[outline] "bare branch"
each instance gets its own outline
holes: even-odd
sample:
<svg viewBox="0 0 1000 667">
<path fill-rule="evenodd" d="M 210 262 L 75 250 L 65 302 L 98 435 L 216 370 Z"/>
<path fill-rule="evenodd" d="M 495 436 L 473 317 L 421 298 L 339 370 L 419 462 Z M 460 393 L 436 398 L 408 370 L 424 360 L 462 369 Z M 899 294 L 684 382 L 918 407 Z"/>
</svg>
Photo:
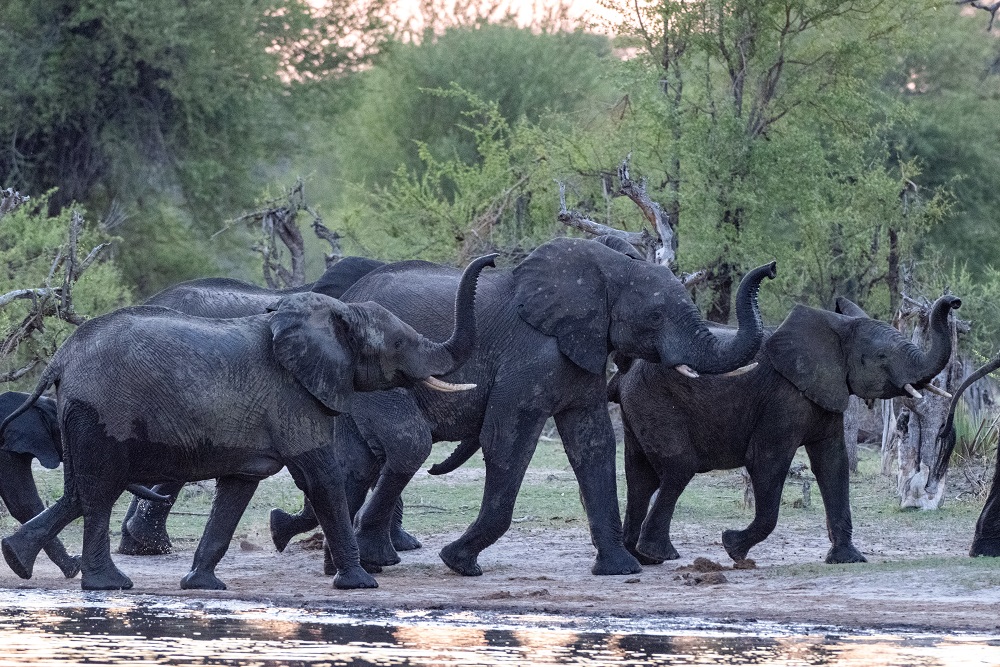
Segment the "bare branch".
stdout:
<svg viewBox="0 0 1000 667">
<path fill-rule="evenodd" d="M 616 195 L 625 196 L 633 201 L 653 227 L 659 237 L 658 242 L 659 246 L 654 250 L 655 263 L 670 266 L 676 261 L 674 233 L 669 220 L 661 206 L 650 198 L 646 191 L 646 182 L 644 178 L 637 183 L 631 179 L 629 169 L 629 156 L 627 156 L 620 166 L 618 172 L 620 186 Z"/>
<path fill-rule="evenodd" d="M 0 218 L 9 213 L 15 210 L 24 204 L 31 198 L 21 194 L 10 187 L 5 190 L 0 191 Z"/>
<path fill-rule="evenodd" d="M 15 381 L 26 375 L 30 372 L 41 362 L 41 358 L 35 357 L 24 366 L 20 368 L 0 375 L 0 382 L 6 383 Z"/>
<path fill-rule="evenodd" d="M 620 238 L 639 250 L 641 254 L 649 259 L 655 255 L 655 247 L 659 241 L 645 229 L 641 232 L 630 232 L 617 229 L 604 224 L 593 221 L 577 211 L 568 209 L 565 200 L 565 184 L 560 182 L 560 210 L 557 216 L 558 221 L 565 225 L 595 236 L 607 235 Z"/>
</svg>

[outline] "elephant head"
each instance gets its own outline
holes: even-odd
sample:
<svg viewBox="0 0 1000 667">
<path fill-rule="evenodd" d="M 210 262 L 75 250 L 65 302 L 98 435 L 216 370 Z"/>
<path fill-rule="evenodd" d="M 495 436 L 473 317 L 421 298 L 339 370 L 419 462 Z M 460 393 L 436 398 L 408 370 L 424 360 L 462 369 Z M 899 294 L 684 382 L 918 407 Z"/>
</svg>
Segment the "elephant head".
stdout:
<svg viewBox="0 0 1000 667">
<path fill-rule="evenodd" d="M 557 338 L 560 351 L 578 366 L 594 373 L 603 373 L 608 353 L 612 350 L 637 358 L 704 373 L 725 373 L 748 363 L 759 349 L 762 331 L 756 298 L 759 285 L 765 276 L 775 277 L 774 262 L 749 272 L 741 284 L 737 297 L 738 333 L 726 340 L 714 336 L 683 285 L 668 268 L 640 260 L 593 240 L 559 238 L 540 246 L 515 268 L 516 296 L 520 316 L 539 331 Z"/>
<path fill-rule="evenodd" d="M 445 383 L 434 376 L 453 372 L 470 358 L 476 341 L 474 305 L 475 287 L 480 272 L 487 264 L 492 267 L 496 254 L 473 260 L 462 275 L 455 303 L 455 328 L 450 338 L 443 342 L 435 342 L 425 337 L 376 302 L 346 303 L 319 293 L 307 292 L 290 295 L 279 301 L 270 317 L 272 348 L 277 359 L 306 389 L 330 409 L 339 412 L 348 411 L 354 391 L 372 391 L 411 386 L 419 381 L 440 391 L 460 391 L 474 386 Z"/>
<path fill-rule="evenodd" d="M 838 313 L 798 305 L 765 343 L 764 348 L 775 368 L 809 398 L 828 411 L 843 412 L 847 406 L 850 393 L 864 399 L 884 399 L 908 395 L 920 396 L 919 390 L 931 387 L 930 382 L 946 365 L 951 352 L 951 337 L 947 322 L 950 311 L 962 305 L 957 297 L 945 294 L 934 303 L 930 316 L 931 346 L 924 352 L 889 324 L 868 317 L 861 308 L 844 298 L 838 299 Z"/>
<path fill-rule="evenodd" d="M 28 454 L 36 458 L 40 464 L 49 469 L 57 468 L 62 461 L 61 441 L 55 401 L 46 397 L 39 397 L 32 408 L 11 422 L 3 432 L 1 448 L 6 451 L 15 453 Z M 0 397 L 0 414 L 8 415 L 23 404 L 29 395 L 21 392 L 5 392 Z"/>
</svg>

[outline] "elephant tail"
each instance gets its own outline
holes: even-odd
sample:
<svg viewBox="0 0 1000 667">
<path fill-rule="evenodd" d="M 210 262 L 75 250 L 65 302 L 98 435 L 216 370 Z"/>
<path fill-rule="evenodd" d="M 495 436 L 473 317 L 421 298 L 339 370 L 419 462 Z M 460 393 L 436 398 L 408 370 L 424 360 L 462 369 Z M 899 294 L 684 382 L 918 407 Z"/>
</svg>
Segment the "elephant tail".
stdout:
<svg viewBox="0 0 1000 667">
<path fill-rule="evenodd" d="M 173 504 L 176 499 L 174 496 L 166 495 L 162 495 L 140 484 L 130 484 L 126 489 L 138 498 L 158 503 Z"/>
<path fill-rule="evenodd" d="M 58 357 L 58 353 L 46 368 L 33 391 L 20 406 L 10 413 L 0 424 L 0 439 L 2 439 L 3 434 L 8 425 L 18 417 L 26 412 L 31 408 L 46 389 L 54 383 L 59 373 L 60 365 L 55 362 Z"/>
<path fill-rule="evenodd" d="M 441 475 L 451 472 L 459 467 L 467 461 L 474 453 L 480 449 L 480 443 L 478 438 L 470 438 L 461 441 L 456 449 L 442 462 L 433 465 L 428 469 L 429 474 L 436 475 Z"/>
</svg>

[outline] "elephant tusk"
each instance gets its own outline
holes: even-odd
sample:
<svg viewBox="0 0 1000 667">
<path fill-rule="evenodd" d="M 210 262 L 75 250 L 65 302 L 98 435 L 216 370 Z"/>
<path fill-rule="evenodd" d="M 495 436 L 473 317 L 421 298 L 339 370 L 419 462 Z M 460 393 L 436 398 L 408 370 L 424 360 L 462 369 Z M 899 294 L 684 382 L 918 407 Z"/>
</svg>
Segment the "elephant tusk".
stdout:
<svg viewBox="0 0 1000 667">
<path fill-rule="evenodd" d="M 924 389 L 936 395 L 946 399 L 950 399 L 954 396 L 948 392 L 930 383 L 929 383 L 924 386 Z"/>
<path fill-rule="evenodd" d="M 432 389 L 443 392 L 457 392 L 470 390 L 476 388 L 477 384 L 455 384 L 444 381 L 432 376 L 423 380 L 422 384 Z"/>
<path fill-rule="evenodd" d="M 698 378 L 699 374 L 692 369 L 686 364 L 681 364 L 674 367 L 675 370 L 681 374 L 689 378 Z"/>
<path fill-rule="evenodd" d="M 723 374 L 723 377 L 732 377 L 741 375 L 746 373 L 754 369 L 758 366 L 758 362 L 752 362 L 752 363 Z"/>
<path fill-rule="evenodd" d="M 907 393 L 915 399 L 919 400 L 923 398 L 919 391 L 916 390 L 910 383 L 906 383 L 903 388 Z"/>
</svg>

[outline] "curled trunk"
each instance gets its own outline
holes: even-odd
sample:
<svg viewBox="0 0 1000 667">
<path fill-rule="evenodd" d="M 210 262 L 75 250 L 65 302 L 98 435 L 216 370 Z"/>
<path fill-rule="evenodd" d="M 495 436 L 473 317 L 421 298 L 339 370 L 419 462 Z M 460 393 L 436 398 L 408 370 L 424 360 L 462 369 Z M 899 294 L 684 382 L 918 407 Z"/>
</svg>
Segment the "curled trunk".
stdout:
<svg viewBox="0 0 1000 667">
<path fill-rule="evenodd" d="M 760 285 L 764 278 L 774 278 L 776 274 L 776 263 L 772 262 L 747 273 L 741 282 L 736 296 L 736 306 L 738 329 L 734 336 L 727 340 L 722 339 L 714 335 L 706 328 L 697 335 L 695 352 L 699 361 L 696 368 L 700 373 L 713 374 L 726 373 L 749 363 L 758 352 L 763 334 L 763 326 L 758 307 L 758 294 Z"/>
</svg>

